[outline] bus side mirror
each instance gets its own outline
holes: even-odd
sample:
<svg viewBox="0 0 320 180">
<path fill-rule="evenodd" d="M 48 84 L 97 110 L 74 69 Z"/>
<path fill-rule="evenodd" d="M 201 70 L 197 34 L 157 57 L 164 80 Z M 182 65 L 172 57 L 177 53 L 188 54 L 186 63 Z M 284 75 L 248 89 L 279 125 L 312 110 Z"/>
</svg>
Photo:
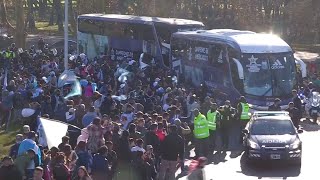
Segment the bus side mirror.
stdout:
<svg viewBox="0 0 320 180">
<path fill-rule="evenodd" d="M 302 129 L 298 129 L 298 133 L 300 134 L 304 132 L 303 131 Z"/>
</svg>

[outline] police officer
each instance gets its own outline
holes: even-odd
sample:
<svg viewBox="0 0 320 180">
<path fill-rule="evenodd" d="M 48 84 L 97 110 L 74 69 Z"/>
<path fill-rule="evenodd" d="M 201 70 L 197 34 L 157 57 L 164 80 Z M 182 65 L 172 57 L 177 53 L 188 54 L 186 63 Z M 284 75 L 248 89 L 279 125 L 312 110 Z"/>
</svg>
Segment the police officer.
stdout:
<svg viewBox="0 0 320 180">
<path fill-rule="evenodd" d="M 195 150 L 196 158 L 203 156 L 207 156 L 208 155 L 209 145 L 209 138 L 210 134 L 209 133 L 209 129 L 208 122 L 205 116 L 199 112 L 199 109 L 195 109 L 194 112 L 195 117 L 194 120 L 194 130 L 193 130 L 195 138 Z"/>
<path fill-rule="evenodd" d="M 300 118 L 300 113 L 299 109 L 295 107 L 293 102 L 291 102 L 288 104 L 289 108 L 285 110 L 289 112 L 289 115 L 294 125 L 298 130 L 299 126 Z"/>
<path fill-rule="evenodd" d="M 229 147 L 229 137 L 234 119 L 236 114 L 236 109 L 232 107 L 231 108 L 231 104 L 229 100 L 226 100 L 224 105 L 219 108 L 219 111 L 221 115 L 221 120 L 220 124 L 222 143 L 222 147 L 225 152 Z"/>
<path fill-rule="evenodd" d="M 218 107 L 216 103 L 213 103 L 210 108 L 208 112 L 207 113 L 207 118 L 209 130 L 210 137 L 209 138 L 209 150 L 213 152 L 215 148 L 216 142 L 216 135 L 217 123 L 221 122 L 220 121 L 221 116 L 219 111 L 217 110 L 217 106 Z"/>
<path fill-rule="evenodd" d="M 244 129 L 249 120 L 251 115 L 250 113 L 250 109 L 249 105 L 246 100 L 244 96 L 241 96 L 239 100 L 239 102 L 237 106 L 237 111 L 239 116 L 240 122 L 240 142 L 242 142 L 242 129 Z"/>
</svg>

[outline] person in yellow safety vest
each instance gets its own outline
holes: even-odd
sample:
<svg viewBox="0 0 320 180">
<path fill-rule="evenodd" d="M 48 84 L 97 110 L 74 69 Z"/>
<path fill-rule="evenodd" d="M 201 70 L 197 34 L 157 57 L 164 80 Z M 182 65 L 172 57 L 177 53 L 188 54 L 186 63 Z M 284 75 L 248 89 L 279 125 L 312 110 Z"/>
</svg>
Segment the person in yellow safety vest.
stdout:
<svg viewBox="0 0 320 180">
<path fill-rule="evenodd" d="M 213 103 L 210 107 L 209 111 L 207 113 L 207 118 L 209 130 L 209 135 L 210 133 L 209 140 L 209 148 L 210 152 L 213 152 L 215 150 L 216 142 L 216 132 L 217 126 L 220 122 L 220 120 L 221 116 L 219 111 L 217 109 L 218 107 L 216 103 Z"/>
<path fill-rule="evenodd" d="M 9 47 L 7 51 L 5 51 L 5 58 L 9 60 L 10 59 L 16 58 L 15 57 L 15 53 L 12 51 L 10 51 Z"/>
<path fill-rule="evenodd" d="M 237 106 L 238 114 L 240 122 L 240 143 L 242 143 L 242 131 L 246 126 L 251 117 L 250 109 L 249 105 L 246 100 L 244 96 L 241 96 L 239 100 L 239 102 Z"/>
<path fill-rule="evenodd" d="M 196 154 L 195 158 L 201 157 L 202 156 L 206 156 L 208 155 L 209 145 L 209 138 L 210 134 L 209 133 L 209 129 L 208 122 L 205 116 L 199 112 L 199 109 L 194 109 L 194 117 L 195 115 L 194 122 L 194 131 L 195 143 L 195 154 Z"/>
</svg>

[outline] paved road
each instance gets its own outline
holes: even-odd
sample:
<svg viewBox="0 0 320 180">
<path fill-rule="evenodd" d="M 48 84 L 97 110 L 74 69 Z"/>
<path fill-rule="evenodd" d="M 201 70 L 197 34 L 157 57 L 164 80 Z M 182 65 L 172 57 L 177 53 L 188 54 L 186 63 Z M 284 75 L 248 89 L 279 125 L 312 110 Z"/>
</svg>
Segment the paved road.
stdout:
<svg viewBox="0 0 320 180">
<path fill-rule="evenodd" d="M 210 164 L 207 165 L 205 169 L 206 175 L 206 180 L 230 179 L 243 180 L 266 179 L 270 179 L 309 180 L 314 180 L 319 179 L 320 175 L 320 170 L 319 166 L 320 158 L 320 145 L 319 141 L 320 137 L 320 126 L 309 124 L 311 123 L 301 123 L 305 131 L 300 135 L 303 142 L 303 154 L 301 170 L 298 166 L 287 166 L 279 164 L 270 164 L 257 167 L 249 166 L 245 164 L 242 155 L 237 151 L 228 151 L 227 154 L 214 154 L 210 161 Z M 181 180 L 186 179 L 186 177 L 182 177 Z M 177 176 L 179 173 L 177 171 Z"/>
</svg>

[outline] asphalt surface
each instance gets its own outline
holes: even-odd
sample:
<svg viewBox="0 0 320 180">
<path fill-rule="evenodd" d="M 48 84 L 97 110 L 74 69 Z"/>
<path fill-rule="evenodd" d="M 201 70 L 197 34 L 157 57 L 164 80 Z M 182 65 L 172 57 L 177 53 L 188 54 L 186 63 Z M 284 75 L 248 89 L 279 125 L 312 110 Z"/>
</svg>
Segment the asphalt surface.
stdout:
<svg viewBox="0 0 320 180">
<path fill-rule="evenodd" d="M 26 40 L 26 47 L 28 48 L 32 46 L 33 45 L 37 46 L 37 44 L 38 40 L 42 37 L 47 44 L 51 45 L 57 42 L 65 40 L 63 36 L 48 36 L 34 35 L 30 34 L 30 36 L 29 34 Z M 69 40 L 76 40 L 72 37 L 69 37 Z"/>
<path fill-rule="evenodd" d="M 237 136 L 235 132 L 230 138 L 233 139 L 231 150 L 224 154 L 220 153 L 216 153 L 208 157 L 209 161 L 207 166 L 205 168 L 206 180 L 216 180 L 220 179 L 233 180 L 233 179 L 240 180 L 269 179 L 275 180 L 279 179 L 300 180 L 316 180 L 320 178 L 320 171 L 319 167 L 320 157 L 320 145 L 319 141 L 320 137 L 320 126 L 311 124 L 310 122 L 305 121 L 301 123 L 304 130 L 305 131 L 299 135 L 303 143 L 302 163 L 301 167 L 294 165 L 289 165 L 276 163 L 259 165 L 249 165 L 245 163 L 245 159 L 242 155 L 241 148 L 239 144 L 236 140 L 238 138 L 232 138 Z M 178 170 L 176 174 L 178 177 L 178 179 L 182 180 L 187 179 L 186 174 L 182 174 Z M 194 155 L 191 149 L 191 157 Z M 187 160 L 188 164 L 192 160 Z"/>
</svg>

